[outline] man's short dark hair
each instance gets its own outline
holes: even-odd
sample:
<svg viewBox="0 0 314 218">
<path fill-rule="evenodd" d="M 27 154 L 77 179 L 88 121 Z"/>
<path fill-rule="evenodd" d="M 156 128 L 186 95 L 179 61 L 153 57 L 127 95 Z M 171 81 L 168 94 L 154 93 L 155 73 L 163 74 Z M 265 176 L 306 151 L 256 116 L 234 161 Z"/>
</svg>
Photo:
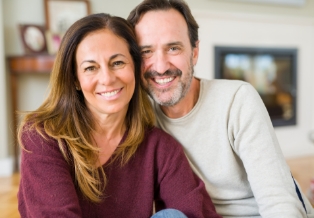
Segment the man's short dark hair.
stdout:
<svg viewBox="0 0 314 218">
<path fill-rule="evenodd" d="M 199 27 L 193 16 L 189 7 L 183 0 L 144 0 L 144 1 L 131 11 L 127 19 L 133 26 L 134 28 L 144 14 L 150 11 L 167 10 L 173 9 L 179 12 L 184 18 L 187 24 L 190 42 L 192 46 L 192 47 L 196 47 L 196 43 L 198 40 L 198 29 Z"/>
</svg>

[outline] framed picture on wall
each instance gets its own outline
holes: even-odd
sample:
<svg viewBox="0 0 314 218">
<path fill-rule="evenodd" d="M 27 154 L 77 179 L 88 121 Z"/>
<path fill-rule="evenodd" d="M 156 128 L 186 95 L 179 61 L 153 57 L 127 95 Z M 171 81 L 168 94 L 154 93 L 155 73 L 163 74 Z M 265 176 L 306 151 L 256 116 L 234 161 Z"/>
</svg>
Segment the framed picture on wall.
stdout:
<svg viewBox="0 0 314 218">
<path fill-rule="evenodd" d="M 47 48 L 49 54 L 54 55 L 58 52 L 59 46 L 60 46 L 63 35 L 58 33 L 52 33 L 52 32 L 47 30 L 46 32 L 46 36 Z"/>
<path fill-rule="evenodd" d="M 81 18 L 89 14 L 90 14 L 90 2 L 87 0 L 44 0 L 45 2 L 46 27 L 52 34 L 55 33 L 61 34 L 65 33 L 68 28 L 76 21 Z"/>
<path fill-rule="evenodd" d="M 259 93 L 269 113 L 273 126 L 283 126 L 296 125 L 297 93 L 297 49 L 293 48 L 276 48 L 254 47 L 237 47 L 217 46 L 214 48 L 215 78 L 221 79 L 242 80 L 251 84 Z"/>
<path fill-rule="evenodd" d="M 47 45 L 46 41 L 45 32 L 46 31 L 45 26 L 30 24 L 20 24 L 19 27 L 20 32 L 23 45 L 25 53 L 28 54 L 38 54 L 47 53 Z"/>
</svg>

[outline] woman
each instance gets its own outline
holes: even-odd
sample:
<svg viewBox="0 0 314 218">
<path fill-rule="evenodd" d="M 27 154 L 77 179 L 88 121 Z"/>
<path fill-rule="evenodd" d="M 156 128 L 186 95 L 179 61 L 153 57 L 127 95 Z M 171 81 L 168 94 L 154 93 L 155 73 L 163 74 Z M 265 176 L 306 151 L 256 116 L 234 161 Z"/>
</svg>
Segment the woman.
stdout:
<svg viewBox="0 0 314 218">
<path fill-rule="evenodd" d="M 167 208 L 172 208 L 182 211 L 187 217 L 218 217 L 202 182 L 192 172 L 180 145 L 169 135 L 154 127 L 154 115 L 148 99 L 140 85 L 141 56 L 132 27 L 123 19 L 105 14 L 95 14 L 83 18 L 72 25 L 66 33 L 59 49 L 51 75 L 51 91 L 45 102 L 35 111 L 28 114 L 22 123 L 19 132 L 19 139 L 23 149 L 21 164 L 21 181 L 18 196 L 21 217 L 149 217 L 152 215 L 154 201 L 157 211 Z"/>
</svg>

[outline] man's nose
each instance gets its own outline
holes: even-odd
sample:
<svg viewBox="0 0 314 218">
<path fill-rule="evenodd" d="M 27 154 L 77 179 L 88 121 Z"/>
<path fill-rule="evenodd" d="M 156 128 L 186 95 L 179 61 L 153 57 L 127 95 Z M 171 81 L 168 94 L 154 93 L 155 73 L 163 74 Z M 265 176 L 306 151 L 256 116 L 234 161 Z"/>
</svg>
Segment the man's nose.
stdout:
<svg viewBox="0 0 314 218">
<path fill-rule="evenodd" d="M 169 71 L 170 65 L 169 60 L 167 54 L 161 51 L 155 53 L 155 57 L 153 61 L 153 70 L 154 70 L 161 74 L 165 73 L 168 69 Z"/>
</svg>

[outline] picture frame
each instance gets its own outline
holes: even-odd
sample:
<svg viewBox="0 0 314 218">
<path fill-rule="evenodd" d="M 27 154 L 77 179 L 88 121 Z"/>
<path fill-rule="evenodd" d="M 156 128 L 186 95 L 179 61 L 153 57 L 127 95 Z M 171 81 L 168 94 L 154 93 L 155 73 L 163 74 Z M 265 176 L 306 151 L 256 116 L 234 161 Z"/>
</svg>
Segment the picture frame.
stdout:
<svg viewBox="0 0 314 218">
<path fill-rule="evenodd" d="M 215 78 L 217 79 L 242 80 L 248 82 L 256 89 L 264 103 L 274 127 L 297 125 L 297 70 L 298 50 L 294 48 L 256 47 L 241 47 L 215 46 L 214 49 Z"/>
<path fill-rule="evenodd" d="M 46 24 L 46 28 L 52 33 L 64 34 L 69 27 L 76 21 L 81 18 L 90 14 L 90 2 L 87 0 L 44 0 L 45 10 Z"/>
<path fill-rule="evenodd" d="M 58 52 L 61 42 L 63 35 L 59 33 L 54 33 L 48 30 L 47 29 L 45 36 L 46 34 L 47 50 L 50 55 L 54 55 Z"/>
<path fill-rule="evenodd" d="M 28 54 L 38 54 L 47 53 L 47 47 L 46 38 L 45 34 L 46 30 L 45 26 L 41 25 L 29 24 L 19 24 L 19 28 L 23 45 L 25 53 Z"/>
</svg>

